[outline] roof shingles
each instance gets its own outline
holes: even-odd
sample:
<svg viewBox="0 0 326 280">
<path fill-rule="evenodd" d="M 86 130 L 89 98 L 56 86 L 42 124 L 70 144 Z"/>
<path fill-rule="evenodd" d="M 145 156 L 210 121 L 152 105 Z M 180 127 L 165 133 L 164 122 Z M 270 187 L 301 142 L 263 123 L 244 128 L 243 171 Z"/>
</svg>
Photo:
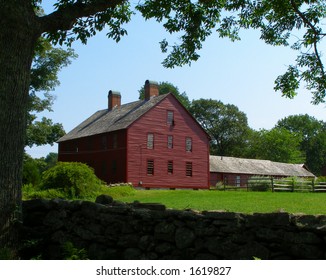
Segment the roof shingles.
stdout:
<svg viewBox="0 0 326 280">
<path fill-rule="evenodd" d="M 111 110 L 106 109 L 98 111 L 91 116 L 57 141 L 58 143 L 64 141 L 76 139 L 93 135 L 116 131 L 121 129 L 125 129 L 139 118 L 164 99 L 168 94 L 165 94 L 154 97 L 147 101 L 141 100 L 122 105 L 118 108 L 114 108 Z"/>
<path fill-rule="evenodd" d="M 294 164 L 275 162 L 267 160 L 248 159 L 240 158 L 229 157 L 219 156 L 210 156 L 210 172 L 228 173 L 239 174 L 259 175 L 268 176 L 282 176 L 286 177 L 288 176 L 311 177 L 315 176 L 305 168 L 303 164 Z"/>
</svg>

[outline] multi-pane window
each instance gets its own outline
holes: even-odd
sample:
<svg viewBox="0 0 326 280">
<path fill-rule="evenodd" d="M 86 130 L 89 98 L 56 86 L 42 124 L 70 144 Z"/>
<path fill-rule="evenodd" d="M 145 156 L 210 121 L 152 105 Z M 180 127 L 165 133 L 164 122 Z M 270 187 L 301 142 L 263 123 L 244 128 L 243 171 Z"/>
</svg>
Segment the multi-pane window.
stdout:
<svg viewBox="0 0 326 280">
<path fill-rule="evenodd" d="M 167 124 L 172 125 L 174 125 L 174 112 L 172 111 L 167 111 Z"/>
<path fill-rule="evenodd" d="M 107 148 L 107 136 L 105 135 L 104 134 L 101 138 L 102 149 L 106 150 Z"/>
<path fill-rule="evenodd" d="M 78 153 L 79 152 L 78 143 L 76 139 L 74 142 L 74 151 Z"/>
<path fill-rule="evenodd" d="M 112 169 L 112 174 L 115 175 L 116 175 L 117 171 L 117 161 L 116 160 L 112 160 L 111 171 Z"/>
<path fill-rule="evenodd" d="M 186 162 L 186 176 L 188 177 L 192 177 L 192 162 Z"/>
<path fill-rule="evenodd" d="M 152 133 L 148 133 L 147 136 L 147 148 L 149 149 L 153 149 L 154 147 L 154 134 Z"/>
<path fill-rule="evenodd" d="M 154 175 L 154 160 L 147 160 L 147 175 Z"/>
<path fill-rule="evenodd" d="M 239 187 L 240 187 L 241 183 L 241 177 L 240 176 L 236 176 L 235 185 Z"/>
<path fill-rule="evenodd" d="M 87 140 L 87 147 L 88 151 L 91 151 L 93 148 L 93 138 L 92 137 L 88 137 Z"/>
<path fill-rule="evenodd" d="M 170 149 L 174 148 L 173 147 L 173 136 L 172 135 L 168 135 L 167 142 L 167 147 Z"/>
<path fill-rule="evenodd" d="M 102 161 L 102 176 L 106 176 L 107 174 L 107 162 L 106 161 Z"/>
<path fill-rule="evenodd" d="M 116 133 L 113 134 L 112 142 L 112 146 L 114 149 L 118 147 L 118 137 Z"/>
<path fill-rule="evenodd" d="M 173 174 L 173 161 L 168 161 L 167 169 L 168 173 L 169 174 Z"/>
<path fill-rule="evenodd" d="M 192 150 L 192 138 L 188 137 L 186 137 L 186 150 L 187 152 L 191 152 Z"/>
</svg>

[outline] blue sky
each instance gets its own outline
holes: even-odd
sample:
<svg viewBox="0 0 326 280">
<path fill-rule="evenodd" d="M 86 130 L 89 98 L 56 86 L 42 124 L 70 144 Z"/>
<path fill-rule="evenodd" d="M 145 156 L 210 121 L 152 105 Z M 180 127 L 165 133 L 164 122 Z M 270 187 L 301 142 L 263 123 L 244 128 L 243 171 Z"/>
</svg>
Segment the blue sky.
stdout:
<svg viewBox="0 0 326 280">
<path fill-rule="evenodd" d="M 259 31 L 241 31 L 241 41 L 231 42 L 227 39 L 221 39 L 214 33 L 203 45 L 203 49 L 199 52 L 201 56 L 198 61 L 187 66 L 170 69 L 164 68 L 161 63 L 166 55 L 161 53 L 159 42 L 166 37 L 176 41 L 178 37 L 170 38 L 161 25 L 153 21 L 146 21 L 137 14 L 126 27 L 128 34 L 118 44 L 106 37 L 105 32 L 99 33 L 88 41 L 87 46 L 77 42 L 72 45 L 79 57 L 60 72 L 59 77 L 61 84 L 54 92 L 56 98 L 53 108 L 53 112 L 44 114 L 55 122 L 62 123 L 66 132 L 68 132 L 96 111 L 107 107 L 107 94 L 109 90 L 116 90 L 121 92 L 123 104 L 137 100 L 139 95 L 138 91 L 147 79 L 154 80 L 159 82 L 166 81 L 170 82 L 179 88 L 180 92 L 186 92 L 190 100 L 202 98 L 221 100 L 224 104 L 234 104 L 247 115 L 249 126 L 254 129 L 271 129 L 277 121 L 290 115 L 303 114 L 308 114 L 319 120 L 326 121 L 326 104 L 316 105 L 311 104 L 312 94 L 303 87 L 298 96 L 292 100 L 282 97 L 280 93 L 273 90 L 275 78 L 286 71 L 288 65 L 294 63 L 297 53 L 289 48 L 269 46 L 259 39 Z M 57 145 L 27 148 L 27 152 L 34 157 L 46 156 L 50 152 L 57 152 Z M 49 7 L 45 7 L 47 13 Z"/>
</svg>

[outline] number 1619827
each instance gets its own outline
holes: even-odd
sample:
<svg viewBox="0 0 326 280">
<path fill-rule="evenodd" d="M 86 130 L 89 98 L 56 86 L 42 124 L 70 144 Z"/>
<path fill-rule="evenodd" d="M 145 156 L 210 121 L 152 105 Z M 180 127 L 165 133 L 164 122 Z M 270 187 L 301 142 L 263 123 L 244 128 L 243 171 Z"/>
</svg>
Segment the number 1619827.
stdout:
<svg viewBox="0 0 326 280">
<path fill-rule="evenodd" d="M 202 276 L 209 275 L 218 275 L 225 276 L 229 275 L 230 271 L 231 271 L 231 267 L 190 267 L 190 275 L 204 275 Z"/>
</svg>

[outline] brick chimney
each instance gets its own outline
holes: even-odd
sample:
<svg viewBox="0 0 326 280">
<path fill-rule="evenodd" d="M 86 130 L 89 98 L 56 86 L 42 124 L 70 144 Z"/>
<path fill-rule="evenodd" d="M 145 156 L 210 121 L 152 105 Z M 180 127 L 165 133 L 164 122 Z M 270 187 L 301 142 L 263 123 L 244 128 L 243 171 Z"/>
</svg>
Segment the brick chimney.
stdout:
<svg viewBox="0 0 326 280">
<path fill-rule="evenodd" d="M 120 92 L 110 90 L 108 96 L 108 109 L 109 111 L 116 107 L 119 108 L 120 108 L 121 104 L 121 96 Z"/>
<path fill-rule="evenodd" d="M 145 83 L 145 88 L 144 86 L 145 92 L 145 100 L 148 100 L 155 96 L 157 96 L 159 95 L 159 91 L 158 84 L 157 82 L 153 81 L 146 80 Z"/>
</svg>

